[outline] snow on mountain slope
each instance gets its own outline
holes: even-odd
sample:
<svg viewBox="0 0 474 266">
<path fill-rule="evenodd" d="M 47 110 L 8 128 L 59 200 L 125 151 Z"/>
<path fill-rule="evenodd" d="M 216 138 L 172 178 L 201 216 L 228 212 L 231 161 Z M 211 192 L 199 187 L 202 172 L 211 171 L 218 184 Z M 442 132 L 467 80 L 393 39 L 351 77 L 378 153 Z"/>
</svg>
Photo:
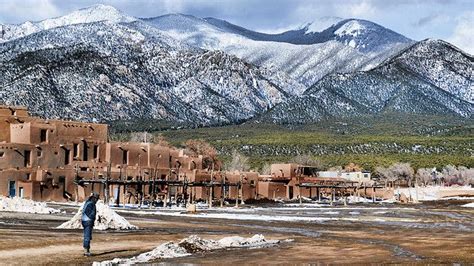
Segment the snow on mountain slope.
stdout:
<svg viewBox="0 0 474 266">
<path fill-rule="evenodd" d="M 382 65 L 369 71 L 344 74 L 334 74 L 326 76 L 306 91 L 302 97 L 290 99 L 274 108 L 259 119 L 261 121 L 271 121 L 275 123 L 310 123 L 333 117 L 359 116 L 367 114 L 394 113 L 406 113 L 438 115 L 449 115 L 470 118 L 474 117 L 474 104 L 468 100 L 472 92 L 474 67 L 473 58 L 442 41 L 426 40 L 413 45 Z M 421 49 L 426 53 L 416 52 Z M 449 90 L 442 87 L 449 86 Z"/>
<path fill-rule="evenodd" d="M 19 38 L 44 30 L 64 26 L 83 23 L 87 23 L 106 20 L 113 23 L 126 22 L 131 22 L 136 20 L 136 18 L 127 15 L 111 6 L 103 5 L 98 4 L 87 8 L 80 9 L 62 17 L 52 18 L 37 22 L 32 22 L 28 21 L 18 25 L 10 24 L 2 25 L 5 32 L 3 36 L 0 36 L 0 43 Z"/>
<path fill-rule="evenodd" d="M 109 120 L 139 118 L 151 118 L 207 125 L 225 123 L 232 123 L 250 118 L 285 100 L 293 91 L 302 90 L 297 83 L 281 74 L 258 68 L 237 58 L 218 51 L 205 51 L 182 44 L 169 36 L 142 22 L 138 21 L 132 23 L 118 24 L 107 22 L 97 22 L 59 27 L 29 35 L 0 45 L 0 68 L 3 74 L 0 78 L 0 99 L 1 103 L 28 106 L 34 113 L 50 118 L 68 118 L 105 121 Z"/>
<path fill-rule="evenodd" d="M 190 45 L 210 50 L 220 50 L 236 56 L 254 64 L 276 71 L 285 72 L 291 77 L 308 86 L 312 85 L 324 76 L 330 73 L 341 72 L 346 73 L 361 69 L 370 69 L 401 49 L 405 48 L 405 43 L 399 46 L 394 45 L 391 50 L 383 53 L 371 53 L 365 54 L 349 46 L 334 40 L 307 45 L 298 45 L 290 43 L 277 41 L 264 41 L 265 37 L 251 36 L 249 32 L 257 34 L 224 21 L 209 18 L 201 19 L 191 16 L 176 14 L 172 14 L 151 19 L 147 19 L 146 22 Z M 263 34 L 269 37 L 274 35 Z M 305 32 L 307 28 L 300 30 Z"/>
<path fill-rule="evenodd" d="M 416 73 L 425 80 L 450 93 L 463 100 L 474 103 L 474 58 L 450 44 L 440 40 L 433 40 L 430 39 L 420 42 L 406 50 L 405 52 L 389 61 L 387 64 L 396 65 L 401 68 L 404 68 Z"/>
<path fill-rule="evenodd" d="M 354 48 L 363 53 L 381 53 L 389 51 L 395 46 L 402 44 L 406 47 L 413 43 L 413 41 L 391 30 L 369 21 L 358 19 L 347 19 L 349 20 L 344 20 L 332 26 L 321 33 L 322 35 L 331 36 L 332 39 Z"/>
</svg>

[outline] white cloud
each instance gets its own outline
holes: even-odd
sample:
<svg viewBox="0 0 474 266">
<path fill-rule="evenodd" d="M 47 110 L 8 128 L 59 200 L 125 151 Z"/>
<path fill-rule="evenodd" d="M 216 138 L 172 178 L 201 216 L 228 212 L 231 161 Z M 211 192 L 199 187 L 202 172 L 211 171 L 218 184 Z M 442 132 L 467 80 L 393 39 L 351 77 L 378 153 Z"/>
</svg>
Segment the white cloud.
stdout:
<svg viewBox="0 0 474 266">
<path fill-rule="evenodd" d="M 164 0 L 162 4 L 166 13 L 181 13 L 184 9 L 184 5 L 185 3 L 181 0 Z"/>
<path fill-rule="evenodd" d="M 471 54 L 474 54 L 474 11 L 469 11 L 464 13 L 459 17 L 457 19 L 457 24 L 455 28 L 453 33 L 449 39 L 448 37 L 448 41 L 457 46 L 463 50 Z"/>
<path fill-rule="evenodd" d="M 61 14 L 59 9 L 55 6 L 52 0 L 22 0 L 18 1 L 10 0 L 0 0 L 0 21 L 12 21 L 21 22 L 27 20 L 41 20 L 47 18 L 58 16 Z"/>
<path fill-rule="evenodd" d="M 348 1 L 340 3 L 336 5 L 336 12 L 339 13 L 340 18 L 341 17 L 352 18 L 370 18 L 374 17 L 377 13 L 377 9 L 375 5 L 373 5 L 371 1 L 367 0 L 364 0 L 360 1 Z"/>
</svg>

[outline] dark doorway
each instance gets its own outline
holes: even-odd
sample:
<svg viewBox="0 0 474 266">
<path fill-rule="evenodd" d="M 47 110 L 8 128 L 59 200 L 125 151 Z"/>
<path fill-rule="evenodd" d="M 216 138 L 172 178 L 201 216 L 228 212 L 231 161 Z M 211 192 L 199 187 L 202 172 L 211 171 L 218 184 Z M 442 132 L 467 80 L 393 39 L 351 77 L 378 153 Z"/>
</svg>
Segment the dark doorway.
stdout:
<svg viewBox="0 0 474 266">
<path fill-rule="evenodd" d="M 64 152 L 64 165 L 69 165 L 70 163 L 70 150 L 66 148 L 63 148 Z"/>
<path fill-rule="evenodd" d="M 73 156 L 74 158 L 78 158 L 79 156 L 79 144 L 75 143 L 73 145 Z"/>
<path fill-rule="evenodd" d="M 40 142 L 47 142 L 47 129 L 41 129 L 40 132 Z"/>
<path fill-rule="evenodd" d="M 16 181 L 9 181 L 9 197 L 15 197 L 16 195 Z"/>
<path fill-rule="evenodd" d="M 83 161 L 88 161 L 88 145 L 86 141 L 84 139 L 83 144 Z"/>
<path fill-rule="evenodd" d="M 129 160 L 128 161 L 129 157 L 129 153 L 128 150 L 123 150 L 122 163 L 126 165 L 128 164 Z"/>
<path fill-rule="evenodd" d="M 24 167 L 30 167 L 31 165 L 31 151 L 29 150 L 25 150 L 24 155 Z"/>
</svg>

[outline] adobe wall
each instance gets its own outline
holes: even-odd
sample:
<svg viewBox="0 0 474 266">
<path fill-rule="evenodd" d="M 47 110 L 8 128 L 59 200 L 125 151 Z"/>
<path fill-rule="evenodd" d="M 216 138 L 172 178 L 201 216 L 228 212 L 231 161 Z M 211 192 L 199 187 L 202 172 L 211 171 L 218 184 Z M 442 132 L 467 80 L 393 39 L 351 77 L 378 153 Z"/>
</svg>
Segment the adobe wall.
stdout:
<svg viewBox="0 0 474 266">
<path fill-rule="evenodd" d="M 296 176 L 296 172 L 298 165 L 296 164 L 272 164 L 271 167 L 271 174 L 278 178 L 282 178 L 283 177 L 287 178 L 291 178 Z"/>
</svg>

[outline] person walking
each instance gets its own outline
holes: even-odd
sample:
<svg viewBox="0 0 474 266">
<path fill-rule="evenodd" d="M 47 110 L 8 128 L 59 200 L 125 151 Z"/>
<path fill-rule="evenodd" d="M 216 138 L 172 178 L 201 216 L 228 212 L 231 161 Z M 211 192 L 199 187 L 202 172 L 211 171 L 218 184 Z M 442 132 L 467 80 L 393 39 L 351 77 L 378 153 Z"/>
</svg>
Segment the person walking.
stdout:
<svg viewBox="0 0 474 266">
<path fill-rule="evenodd" d="M 87 256 L 91 256 L 90 249 L 90 242 L 92 239 L 92 232 L 94 225 L 94 224 L 96 217 L 96 204 L 99 198 L 99 194 L 97 192 L 93 192 L 86 202 L 85 203 L 83 207 L 82 216 L 82 220 L 81 218 L 83 229 L 84 227 L 84 235 L 83 246 L 85 251 L 84 255 Z"/>
</svg>

